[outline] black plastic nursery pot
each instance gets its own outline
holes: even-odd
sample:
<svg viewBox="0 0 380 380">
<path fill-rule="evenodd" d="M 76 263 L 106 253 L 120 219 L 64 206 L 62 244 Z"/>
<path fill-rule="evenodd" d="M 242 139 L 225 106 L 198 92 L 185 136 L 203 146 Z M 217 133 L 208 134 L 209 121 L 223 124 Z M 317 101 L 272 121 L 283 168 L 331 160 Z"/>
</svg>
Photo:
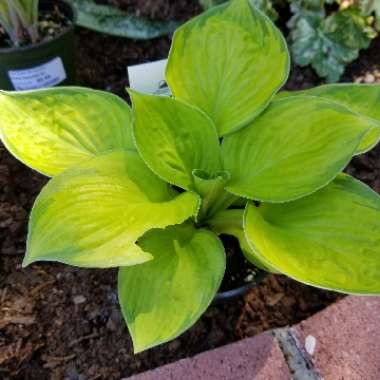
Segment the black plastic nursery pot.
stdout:
<svg viewBox="0 0 380 380">
<path fill-rule="evenodd" d="M 219 291 L 216 295 L 213 302 L 215 303 L 219 303 L 224 301 L 228 301 L 244 295 L 250 290 L 260 285 L 263 280 L 267 277 L 268 273 L 264 271 L 258 271 L 254 277 L 251 281 L 235 288 L 228 290 L 223 291 Z"/>
<path fill-rule="evenodd" d="M 50 40 L 44 41 L 40 43 L 23 47 L 0 48 L 0 89 L 7 90 L 28 90 L 59 85 L 68 85 L 75 84 L 76 75 L 75 64 L 74 31 L 74 26 L 76 15 L 71 5 L 61 0 L 40 0 L 40 11 L 47 12 L 52 11 L 56 6 L 71 23 L 61 33 Z"/>
<path fill-rule="evenodd" d="M 220 237 L 223 243 L 226 254 L 226 269 L 221 286 L 213 301 L 214 303 L 218 303 L 231 300 L 244 295 L 254 288 L 260 285 L 265 278 L 267 277 L 268 273 L 258 268 L 247 260 L 242 252 L 237 239 L 231 236 L 225 235 L 222 234 Z"/>
</svg>

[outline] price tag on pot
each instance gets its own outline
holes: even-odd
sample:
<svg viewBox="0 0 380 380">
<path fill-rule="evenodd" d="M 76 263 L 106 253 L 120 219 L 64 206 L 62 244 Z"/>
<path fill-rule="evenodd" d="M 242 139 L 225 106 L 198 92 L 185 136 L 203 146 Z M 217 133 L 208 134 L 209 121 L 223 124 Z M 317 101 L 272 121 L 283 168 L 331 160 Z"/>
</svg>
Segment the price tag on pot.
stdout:
<svg viewBox="0 0 380 380">
<path fill-rule="evenodd" d="M 145 93 L 163 95 L 171 95 L 168 92 L 168 88 L 165 81 L 165 71 L 167 63 L 167 59 L 131 66 L 128 67 L 128 71 L 130 86 L 134 90 Z"/>
<path fill-rule="evenodd" d="M 10 70 L 8 74 L 11 81 L 15 90 L 19 91 L 24 90 L 29 90 L 50 87 L 54 86 L 62 82 L 67 78 L 66 73 L 62 61 L 60 57 L 57 57 L 52 60 L 44 64 L 31 68 L 19 70 Z"/>
</svg>

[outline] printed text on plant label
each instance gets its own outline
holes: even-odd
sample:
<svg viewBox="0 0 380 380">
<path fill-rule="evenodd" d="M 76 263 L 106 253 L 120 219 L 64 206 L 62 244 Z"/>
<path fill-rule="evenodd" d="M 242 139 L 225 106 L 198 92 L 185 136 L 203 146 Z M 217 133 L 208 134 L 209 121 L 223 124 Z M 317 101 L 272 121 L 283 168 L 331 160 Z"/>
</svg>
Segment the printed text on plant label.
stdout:
<svg viewBox="0 0 380 380">
<path fill-rule="evenodd" d="M 67 78 L 66 73 L 62 61 L 60 57 L 57 57 L 52 60 L 46 63 L 29 69 L 15 70 L 10 70 L 8 73 L 11 81 L 16 91 L 29 90 L 47 87 L 51 87 L 56 85 L 62 82 Z"/>
</svg>

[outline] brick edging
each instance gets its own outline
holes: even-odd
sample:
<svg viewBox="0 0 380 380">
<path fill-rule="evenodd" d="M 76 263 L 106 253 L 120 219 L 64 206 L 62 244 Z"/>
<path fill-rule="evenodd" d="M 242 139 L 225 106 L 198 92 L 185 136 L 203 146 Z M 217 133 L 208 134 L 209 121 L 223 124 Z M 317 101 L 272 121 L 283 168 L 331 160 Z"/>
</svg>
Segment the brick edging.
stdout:
<svg viewBox="0 0 380 380">
<path fill-rule="evenodd" d="M 368 297 L 350 296 L 330 306 L 326 309 L 293 327 L 289 331 L 296 341 L 306 360 L 310 362 L 315 373 L 325 380 L 380 380 L 380 297 Z"/>
<path fill-rule="evenodd" d="M 380 380 L 380 297 L 359 297 L 349 296 L 293 327 L 275 330 L 212 350 L 128 378 L 128 380 L 233 380 L 253 379 L 258 380 L 361 380 Z"/>
</svg>

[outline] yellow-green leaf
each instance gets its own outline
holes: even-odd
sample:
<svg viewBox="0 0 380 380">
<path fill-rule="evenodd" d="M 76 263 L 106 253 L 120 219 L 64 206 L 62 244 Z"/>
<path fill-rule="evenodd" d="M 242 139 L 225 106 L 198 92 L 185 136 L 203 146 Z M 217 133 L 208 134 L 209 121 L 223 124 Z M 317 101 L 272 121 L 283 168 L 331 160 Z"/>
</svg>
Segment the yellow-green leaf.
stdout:
<svg viewBox="0 0 380 380">
<path fill-rule="evenodd" d="M 192 171 L 198 168 L 213 173 L 221 168 L 219 141 L 216 129 L 211 120 L 201 111 L 180 101 L 168 97 L 145 95 L 130 91 L 133 104 L 133 114 L 134 118 L 133 127 L 134 135 L 139 152 L 147 164 L 155 173 L 166 181 L 187 190 L 194 188 Z"/>
<path fill-rule="evenodd" d="M 323 288 L 344 292 L 362 294 L 380 294 L 380 197 L 363 183 L 346 175 L 340 175 L 325 188 L 305 198 L 284 204 L 263 204 L 258 207 L 252 204 L 248 206 L 245 219 L 246 236 L 259 256 L 266 260 L 279 271 L 301 282 Z"/>
<path fill-rule="evenodd" d="M 154 260 L 134 267 L 121 268 L 119 274 L 119 298 L 124 316 L 133 340 L 135 354 L 136 353 L 166 342 L 175 338 L 195 323 L 212 301 L 221 283 L 225 269 L 225 255 L 223 246 L 217 236 L 206 230 L 197 230 L 190 225 L 168 227 L 166 230 L 152 230 L 139 240 L 140 247 L 153 256 Z"/>
<path fill-rule="evenodd" d="M 364 117 L 372 118 L 378 122 L 378 126 L 374 126 L 363 138 L 358 148 L 357 154 L 366 152 L 379 142 L 380 138 L 380 85 L 376 84 L 365 84 L 342 83 L 338 84 L 331 84 L 315 87 L 307 90 L 288 92 L 282 92 L 277 95 L 275 99 L 291 96 L 316 96 L 328 99 L 348 108 L 352 111 L 357 113 Z"/>
<path fill-rule="evenodd" d="M 69 88 L 62 87 L 24 92 L 0 92 L 0 137 L 4 144 L 13 155 L 28 166 L 48 176 L 54 176 L 68 168 L 92 157 L 102 152 L 118 149 L 134 149 L 131 131 L 130 108 L 122 99 L 110 93 L 75 87 Z"/>
<path fill-rule="evenodd" d="M 286 43 L 281 33 L 264 14 L 257 9 L 247 0 L 234 0 L 225 5 L 213 8 L 183 25 L 175 33 L 165 77 L 174 96 L 194 105 L 206 112 L 215 122 L 220 136 L 238 129 L 252 120 L 265 109 L 272 97 L 288 78 L 289 58 Z"/>
<path fill-rule="evenodd" d="M 376 121 L 351 112 L 345 107 L 319 97 L 298 96 L 273 101 L 266 111 L 245 128 L 225 138 L 222 152 L 225 169 L 231 173 L 231 178 L 226 189 L 238 195 L 261 201 L 282 202 L 296 199 L 311 193 L 328 184 L 348 163 L 356 151 L 364 135 L 372 128 L 378 125 Z"/>
<path fill-rule="evenodd" d="M 193 193 L 186 192 L 179 195 L 148 169 L 136 152 L 116 152 L 100 155 L 79 165 L 52 179 L 43 190 L 37 199 L 32 211 L 27 244 L 27 253 L 23 265 L 40 260 L 50 260 L 83 267 L 114 267 L 138 264 L 149 260 L 152 256 L 135 244 L 138 238 L 151 228 L 163 228 L 169 225 L 180 224 L 197 213 L 199 205 L 199 197 Z"/>
</svg>

